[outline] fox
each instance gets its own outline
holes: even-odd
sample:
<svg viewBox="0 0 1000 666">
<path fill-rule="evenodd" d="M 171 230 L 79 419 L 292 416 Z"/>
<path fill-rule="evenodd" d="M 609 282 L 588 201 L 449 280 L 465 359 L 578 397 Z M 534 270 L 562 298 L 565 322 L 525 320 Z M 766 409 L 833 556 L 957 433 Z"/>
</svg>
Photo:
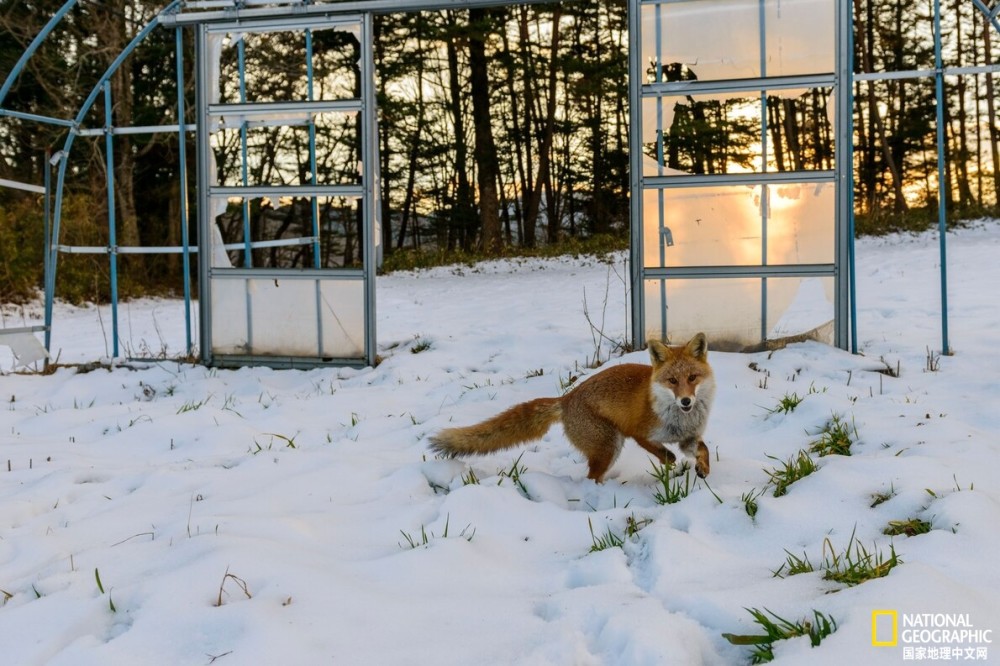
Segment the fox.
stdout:
<svg viewBox="0 0 1000 666">
<path fill-rule="evenodd" d="M 621 451 L 625 438 L 630 438 L 664 464 L 675 462 L 675 456 L 664 444 L 677 443 L 684 456 L 695 459 L 695 472 L 703 479 L 710 471 L 709 451 L 703 440 L 716 389 L 713 371 L 708 362 L 708 342 L 704 333 L 698 333 L 685 344 L 672 347 L 654 339 L 647 344 L 651 364 L 629 363 L 607 368 L 587 379 L 561 397 L 540 398 L 519 404 L 483 422 L 471 426 L 447 428 L 429 438 L 431 451 L 448 457 L 484 454 L 514 447 L 542 438 L 556 422 L 561 422 L 568 440 L 587 460 L 589 478 L 600 484 Z"/>
</svg>

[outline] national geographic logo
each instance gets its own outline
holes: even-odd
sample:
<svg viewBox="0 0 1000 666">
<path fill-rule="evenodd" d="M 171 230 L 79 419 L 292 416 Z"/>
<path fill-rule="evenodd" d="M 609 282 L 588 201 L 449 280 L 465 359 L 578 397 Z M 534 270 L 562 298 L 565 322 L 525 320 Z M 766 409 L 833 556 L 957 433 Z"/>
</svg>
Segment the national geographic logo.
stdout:
<svg viewBox="0 0 1000 666">
<path fill-rule="evenodd" d="M 898 613 L 894 610 L 874 610 L 872 613 L 872 645 L 876 647 L 895 647 L 898 643 Z"/>
<path fill-rule="evenodd" d="M 902 660 L 920 660 L 989 661 L 988 649 L 992 642 L 993 629 L 975 627 L 968 613 L 900 613 L 896 610 L 872 610 L 871 646 L 879 648 L 902 647 Z"/>
</svg>

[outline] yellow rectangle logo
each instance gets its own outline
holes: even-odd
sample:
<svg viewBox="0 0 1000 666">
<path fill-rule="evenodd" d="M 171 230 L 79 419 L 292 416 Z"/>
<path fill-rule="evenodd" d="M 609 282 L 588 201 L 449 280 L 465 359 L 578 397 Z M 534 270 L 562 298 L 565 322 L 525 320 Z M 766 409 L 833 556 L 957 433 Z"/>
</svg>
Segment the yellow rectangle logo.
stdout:
<svg viewBox="0 0 1000 666">
<path fill-rule="evenodd" d="M 897 645 L 898 641 L 898 612 L 895 610 L 872 610 L 872 645 L 876 647 L 892 647 Z M 880 641 L 879 622 L 879 617 L 887 617 L 891 618 L 891 633 L 887 639 L 884 632 Z M 883 620 L 883 629 L 885 623 Z"/>
</svg>

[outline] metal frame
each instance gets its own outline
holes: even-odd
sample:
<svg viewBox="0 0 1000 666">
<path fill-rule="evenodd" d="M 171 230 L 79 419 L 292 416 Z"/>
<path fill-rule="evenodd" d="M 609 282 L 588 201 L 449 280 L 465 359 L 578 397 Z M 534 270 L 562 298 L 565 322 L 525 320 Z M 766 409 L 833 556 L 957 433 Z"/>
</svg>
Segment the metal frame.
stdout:
<svg viewBox="0 0 1000 666">
<path fill-rule="evenodd" d="M 759 1 L 760 29 L 761 77 L 747 79 L 644 83 L 642 75 L 642 17 L 644 8 L 651 8 L 656 14 L 656 53 L 660 52 L 660 7 L 679 2 L 707 2 L 703 0 L 629 0 L 630 28 L 635 46 L 630 52 L 631 144 L 631 201 L 632 311 L 633 343 L 638 348 L 645 344 L 647 317 L 645 310 L 645 285 L 648 280 L 660 280 L 660 299 L 664 306 L 660 314 L 660 328 L 665 336 L 667 329 L 666 282 L 673 279 L 694 278 L 761 278 L 761 343 L 767 339 L 767 278 L 772 277 L 834 277 L 834 344 L 845 349 L 849 339 L 847 323 L 854 320 L 853 299 L 848 296 L 854 270 L 850 260 L 853 249 L 850 197 L 852 179 L 851 138 L 851 9 L 847 0 L 836 0 L 835 71 L 793 76 L 767 77 L 766 60 L 767 50 L 763 27 L 764 1 Z M 665 189 L 733 185 L 769 185 L 784 182 L 832 183 L 835 187 L 834 263 L 819 265 L 769 265 L 767 249 L 767 196 L 761 201 L 762 264 L 750 266 L 718 266 L 672 267 L 667 264 L 661 240 L 660 266 L 646 266 L 643 233 L 645 225 L 644 193 L 651 190 L 659 193 L 659 216 L 662 225 L 665 204 L 662 193 Z M 642 162 L 643 99 L 657 99 L 657 128 L 662 126 L 660 100 L 674 96 L 742 92 L 760 94 L 761 149 L 765 159 L 760 172 L 748 174 L 644 175 Z M 796 171 L 768 172 L 766 161 L 769 140 L 766 107 L 766 91 L 772 90 L 830 87 L 837 102 L 835 122 L 835 169 L 831 171 Z M 662 146 L 658 146 L 658 164 L 663 164 Z"/>
<path fill-rule="evenodd" d="M 325 2 L 321 0 L 172 0 L 119 54 L 98 81 L 74 118 L 67 119 L 17 111 L 3 107 L 7 95 L 36 50 L 79 1 L 66 0 L 30 43 L 0 86 L 0 116 L 63 128 L 68 132 L 63 147 L 46 154 L 46 162 L 57 171 L 54 184 L 50 167 L 45 169 L 43 185 L 0 179 L 0 186 L 43 195 L 45 214 L 45 322 L 43 326 L 46 350 L 50 348 L 57 259 L 60 253 L 107 253 L 112 274 L 119 254 L 178 253 L 183 256 L 186 341 L 188 355 L 193 349 L 192 334 L 190 266 L 191 254 L 199 251 L 188 242 L 188 176 L 186 172 L 186 137 L 197 129 L 186 122 L 184 92 L 183 29 L 226 22 L 242 25 L 262 21 L 281 21 L 286 30 L 295 27 L 306 29 L 333 15 L 364 14 L 369 21 L 372 14 L 540 3 L 548 0 L 357 0 L 349 2 Z M 108 246 L 85 247 L 60 244 L 60 229 L 67 160 L 76 136 L 104 136 L 107 144 L 114 135 L 160 132 L 177 133 L 180 139 L 180 217 L 182 244 L 176 247 L 120 247 L 112 241 Z M 107 112 L 112 102 L 106 83 L 124 60 L 151 31 L 161 25 L 175 28 L 178 123 L 144 127 L 114 127 Z M 838 57 L 836 74 L 841 92 L 837 99 L 837 118 L 844 120 L 838 138 L 836 164 L 850 165 L 852 131 L 851 82 L 898 78 L 934 77 L 938 96 L 939 208 L 940 253 L 941 257 L 942 351 L 949 354 L 948 329 L 945 184 L 943 159 L 944 147 L 942 112 L 943 76 L 1000 72 L 1000 65 L 952 68 L 941 67 L 941 0 L 933 0 L 936 69 L 905 72 L 851 72 L 851 6 L 847 0 L 837 0 Z M 840 169 L 833 175 L 838 185 L 837 217 L 847 224 L 847 234 L 837 232 L 837 285 L 848 284 L 848 296 L 837 295 L 839 319 L 850 322 L 851 349 L 857 350 L 854 271 L 853 186 L 849 169 Z M 640 65 L 633 56 L 628 65 L 633 87 L 630 120 L 633 127 L 640 127 L 639 93 L 635 91 L 641 78 Z M 644 178 L 633 162 L 630 186 L 633 205 L 633 228 L 640 215 Z M 633 286 L 642 285 L 642 235 L 632 233 Z M 99 128 L 84 128 L 81 124 L 103 92 L 106 125 Z M 983 0 L 970 1 L 1000 33 L 1000 2 L 989 6 Z M 642 343 L 644 314 L 634 288 L 632 322 L 635 342 Z M 113 354 L 119 356 L 117 321 L 117 281 L 112 277 Z M 639 8 L 651 0 L 629 0 L 631 34 L 639 38 Z M 698 83 L 663 84 L 663 91 L 651 87 L 650 92 L 690 92 L 698 90 Z M 769 88 L 817 83 L 797 76 L 795 80 L 767 79 Z M 313 206 L 314 231 L 312 238 L 265 242 L 253 246 L 315 242 L 315 202 Z M 362 185 L 361 196 L 372 197 L 377 185 L 377 172 Z M 373 280 L 366 277 L 369 294 L 367 298 L 369 317 L 375 312 Z M 260 105 L 245 109 L 229 104 L 227 112 L 264 113 Z M 370 327 L 366 342 L 368 356 L 375 354 L 374 326 Z M 786 269 L 763 266 L 757 275 L 780 275 Z M 327 108 L 324 102 L 313 102 L 311 90 L 305 105 L 315 109 Z M 369 109 L 375 109 L 370 80 L 365 97 Z M 635 149 L 639 132 L 632 132 L 633 161 L 641 152 Z M 737 276 L 742 267 L 722 268 L 719 272 Z M 802 266 L 796 268 L 804 274 L 814 274 L 818 267 Z M 327 195 L 334 190 L 313 189 L 309 196 Z M 650 186 L 669 187 L 669 183 L 649 179 Z M 847 334 L 838 326 L 839 343 L 842 347 Z M 781 175 L 767 174 L 768 182 L 779 182 Z M 365 160 L 377 170 L 378 165 L 370 153 Z M 114 207 L 109 214 L 109 229 L 114 229 Z M 374 140 L 375 126 L 370 125 L 368 135 Z M 226 249 L 238 249 L 246 244 L 230 244 Z M 375 144 L 366 141 L 367 150 L 376 150 Z M 368 251 L 374 252 L 374 242 L 367 242 Z M 109 187 L 109 202 L 113 202 L 113 188 Z M 749 82 L 734 82 L 735 86 L 746 86 Z M 366 265 L 372 266 L 371 257 L 366 257 Z M 661 0 L 665 3 L 690 0 Z"/>
<path fill-rule="evenodd" d="M 307 81 L 306 100 L 290 102 L 251 103 L 246 101 L 243 62 L 243 41 L 238 42 L 240 74 L 240 103 L 225 104 L 212 103 L 207 43 L 209 35 L 231 32 L 265 33 L 304 29 L 301 16 L 226 20 L 195 23 L 197 72 L 196 91 L 199 247 L 211 248 L 214 219 L 210 219 L 213 197 L 241 197 L 243 202 L 244 242 L 244 268 L 213 267 L 211 252 L 199 253 L 200 348 L 202 361 L 210 365 L 264 364 L 279 367 L 303 367 L 326 364 L 349 365 L 373 365 L 376 353 L 375 316 L 376 243 L 375 224 L 378 166 L 375 156 L 376 120 L 371 14 L 343 14 L 338 12 L 313 15 L 305 28 Z M 310 115 L 329 111 L 361 113 L 360 158 L 365 167 L 360 185 L 257 185 L 249 183 L 247 168 L 247 120 L 274 113 L 304 113 Z M 262 279 L 315 280 L 316 303 L 303 305 L 315 308 L 318 345 L 314 355 L 303 356 L 218 353 L 213 346 L 213 280 L 244 280 Z M 360 31 L 360 95 L 356 99 L 313 101 L 311 29 L 357 26 Z M 362 226 L 362 269 L 322 269 L 319 264 L 319 229 L 317 196 L 342 196 L 360 199 L 365 222 Z M 320 282 L 328 280 L 345 280 L 362 282 L 364 305 L 364 349 L 360 359 L 333 354 L 323 349 Z M 285 196 L 310 198 L 312 235 L 297 239 L 251 242 L 248 209 L 250 198 Z M 223 116 L 240 118 L 241 162 L 241 186 L 211 185 L 211 134 L 215 121 Z M 313 267 L 294 271 L 252 267 L 252 248 L 305 243 L 313 247 Z M 311 173 L 316 174 L 315 125 L 310 121 L 280 121 L 280 125 L 305 124 L 309 129 L 309 158 Z M 247 291 L 246 312 L 247 345 L 253 350 L 253 301 Z"/>
</svg>

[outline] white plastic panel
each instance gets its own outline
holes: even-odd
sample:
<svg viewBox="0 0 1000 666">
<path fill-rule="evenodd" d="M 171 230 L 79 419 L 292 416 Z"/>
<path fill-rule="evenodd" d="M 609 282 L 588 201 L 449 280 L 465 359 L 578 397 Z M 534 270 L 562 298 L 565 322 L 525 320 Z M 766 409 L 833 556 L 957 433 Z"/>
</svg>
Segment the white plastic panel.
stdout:
<svg viewBox="0 0 1000 666">
<path fill-rule="evenodd" d="M 771 341 L 813 339 L 832 343 L 834 309 L 832 277 L 799 278 L 795 277 L 767 278 L 646 279 L 643 293 L 646 316 L 646 339 L 665 339 L 673 343 L 685 341 L 698 332 L 705 332 L 712 349 L 734 351 L 751 350 L 764 347 L 761 342 L 764 289 L 766 284 L 767 308 L 766 340 Z"/>
<path fill-rule="evenodd" d="M 228 279 L 211 279 L 211 325 L 212 351 L 217 354 L 246 354 L 250 352 L 247 307 L 246 284 L 244 280 Z"/>
<path fill-rule="evenodd" d="M 344 358 L 354 358 L 363 357 L 364 351 L 365 302 L 364 283 L 360 281 L 338 280 L 320 282 L 320 316 L 322 327 L 323 355 Z"/>
<path fill-rule="evenodd" d="M 272 279 L 252 279 L 247 281 L 251 300 L 252 350 L 253 355 L 288 356 L 319 356 L 319 337 L 316 313 L 316 282 L 312 280 L 286 279 L 276 278 Z"/>
<path fill-rule="evenodd" d="M 269 278 L 215 277 L 212 281 L 213 306 L 212 337 L 214 354 L 322 358 L 360 358 L 364 355 L 365 321 L 364 284 L 362 280 L 341 279 L 331 280 L 276 277 Z"/>
</svg>

